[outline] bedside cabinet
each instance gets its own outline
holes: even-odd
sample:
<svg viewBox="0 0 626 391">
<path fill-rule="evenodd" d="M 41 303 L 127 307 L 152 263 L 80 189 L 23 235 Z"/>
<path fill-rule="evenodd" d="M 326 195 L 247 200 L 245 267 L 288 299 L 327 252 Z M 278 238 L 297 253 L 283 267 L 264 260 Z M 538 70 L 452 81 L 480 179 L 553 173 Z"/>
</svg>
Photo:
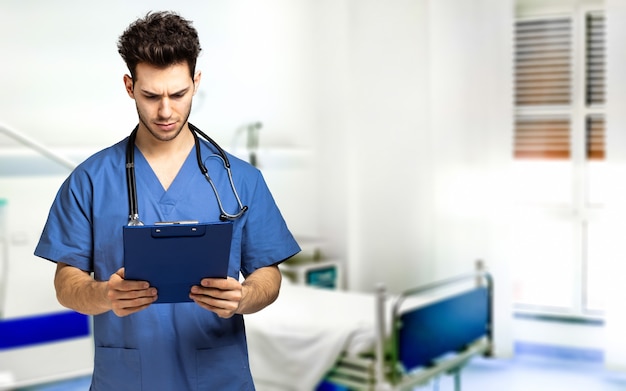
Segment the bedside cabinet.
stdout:
<svg viewBox="0 0 626 391">
<path fill-rule="evenodd" d="M 343 277 L 340 262 L 331 260 L 314 261 L 293 263 L 287 262 L 283 263 L 279 267 L 284 277 L 290 279 L 293 283 L 331 289 L 343 289 Z"/>
</svg>

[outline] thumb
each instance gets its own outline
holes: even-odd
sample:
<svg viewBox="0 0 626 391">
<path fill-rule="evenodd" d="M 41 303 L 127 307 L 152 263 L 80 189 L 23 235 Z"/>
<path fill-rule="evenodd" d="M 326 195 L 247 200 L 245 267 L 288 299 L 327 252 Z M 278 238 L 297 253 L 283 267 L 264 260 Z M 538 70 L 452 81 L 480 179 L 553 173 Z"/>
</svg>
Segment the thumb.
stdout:
<svg viewBox="0 0 626 391">
<path fill-rule="evenodd" d="M 125 275 L 125 268 L 123 267 L 119 269 L 114 273 L 117 275 L 123 279 L 124 279 Z"/>
</svg>

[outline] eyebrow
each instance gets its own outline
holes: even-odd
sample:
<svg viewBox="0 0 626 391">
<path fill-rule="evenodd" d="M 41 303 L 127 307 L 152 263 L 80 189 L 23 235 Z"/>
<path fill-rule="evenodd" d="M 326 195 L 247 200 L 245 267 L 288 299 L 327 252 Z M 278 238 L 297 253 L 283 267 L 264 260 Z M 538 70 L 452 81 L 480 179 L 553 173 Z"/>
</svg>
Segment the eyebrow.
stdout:
<svg viewBox="0 0 626 391">
<path fill-rule="evenodd" d="M 183 95 L 187 93 L 189 91 L 191 87 L 185 87 L 185 88 L 170 94 L 167 96 Z M 145 95 L 154 96 L 160 96 L 163 94 L 159 94 L 148 90 L 142 89 L 139 90 Z"/>
</svg>

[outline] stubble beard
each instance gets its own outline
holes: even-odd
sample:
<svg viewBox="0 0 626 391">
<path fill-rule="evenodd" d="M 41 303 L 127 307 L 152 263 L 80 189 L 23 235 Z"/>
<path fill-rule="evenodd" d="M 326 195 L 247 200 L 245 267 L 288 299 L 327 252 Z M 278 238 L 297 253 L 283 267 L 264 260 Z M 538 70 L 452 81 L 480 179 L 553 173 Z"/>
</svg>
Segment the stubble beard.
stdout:
<svg viewBox="0 0 626 391">
<path fill-rule="evenodd" d="M 174 134 L 168 137 L 164 137 L 157 132 L 152 129 L 150 125 L 150 122 L 145 119 L 138 107 L 136 107 L 138 115 L 139 120 L 148 131 L 155 139 L 160 141 L 165 142 L 173 140 L 180 134 L 188 120 L 191 110 L 191 103 L 188 110 L 184 117 L 184 121 L 181 122 L 180 126 L 174 133 Z"/>
</svg>

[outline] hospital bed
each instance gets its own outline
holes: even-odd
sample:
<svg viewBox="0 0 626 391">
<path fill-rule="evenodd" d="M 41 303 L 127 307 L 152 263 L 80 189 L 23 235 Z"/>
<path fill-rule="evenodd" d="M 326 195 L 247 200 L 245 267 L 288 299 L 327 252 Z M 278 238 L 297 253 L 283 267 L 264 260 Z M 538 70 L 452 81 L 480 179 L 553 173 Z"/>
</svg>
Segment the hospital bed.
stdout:
<svg viewBox="0 0 626 391">
<path fill-rule="evenodd" d="M 490 356 L 492 351 L 492 307 L 493 283 L 491 275 L 479 264 L 474 272 L 410 289 L 399 294 L 389 294 L 383 286 L 379 286 L 375 294 L 330 290 L 286 283 L 282 287 L 279 299 L 261 312 L 247 316 L 246 321 L 251 369 L 258 390 L 300 390 L 307 391 L 327 389 L 354 390 L 410 390 L 447 374 L 453 375 L 456 391 L 461 389 L 460 369 L 474 356 Z"/>
</svg>

